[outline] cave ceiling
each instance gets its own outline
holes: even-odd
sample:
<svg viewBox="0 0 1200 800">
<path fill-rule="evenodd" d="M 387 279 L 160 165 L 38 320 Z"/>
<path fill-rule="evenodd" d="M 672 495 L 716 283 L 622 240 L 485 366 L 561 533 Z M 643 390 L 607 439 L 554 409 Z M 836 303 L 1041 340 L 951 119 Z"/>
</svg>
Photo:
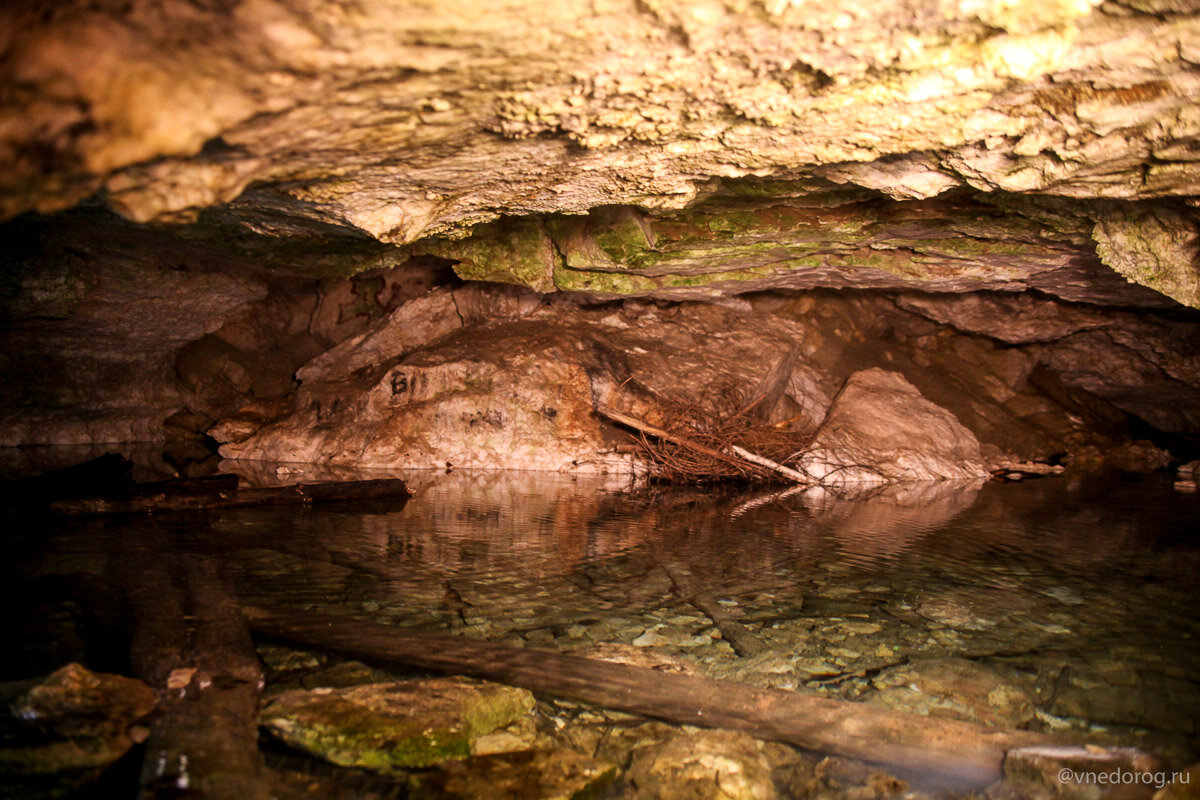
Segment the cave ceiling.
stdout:
<svg viewBox="0 0 1200 800">
<path fill-rule="evenodd" d="M 460 277 L 522 284 L 536 290 L 683 298 L 767 288 L 855 287 L 950 292 L 1031 289 L 1067 300 L 1127 306 L 1200 305 L 1196 210 L 1200 178 L 1200 4 L 1187 0 L 850 0 L 629 0 L 412 3 L 404 0 L 307 0 L 29 2 L 0 9 L 0 217 L 61 214 L 63 236 L 85 237 L 96 225 L 194 249 L 200 259 L 319 276 L 354 274 L 429 254 L 454 260 Z"/>
</svg>

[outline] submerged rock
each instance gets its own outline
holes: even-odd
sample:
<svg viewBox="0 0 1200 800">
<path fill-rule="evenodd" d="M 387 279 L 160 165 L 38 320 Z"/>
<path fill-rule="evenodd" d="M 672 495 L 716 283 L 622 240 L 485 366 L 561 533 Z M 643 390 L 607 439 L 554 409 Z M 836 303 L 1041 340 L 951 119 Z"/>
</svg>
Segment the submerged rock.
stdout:
<svg viewBox="0 0 1200 800">
<path fill-rule="evenodd" d="M 94 673 L 78 664 L 68 664 L 23 692 L 8 705 L 11 716 L 4 719 L 0 749 L 0 779 L 6 796 L 28 798 L 66 796 L 92 780 L 146 736 L 147 731 L 136 724 L 153 711 L 157 703 L 154 692 L 140 681 L 117 675 Z"/>
<path fill-rule="evenodd" d="M 286 692 L 276 697 L 263 712 L 262 723 L 271 733 L 291 745 L 342 766 L 362 767 L 386 772 L 409 767 L 421 767 L 470 756 L 472 740 L 516 720 L 533 708 L 533 695 L 522 689 L 463 678 L 430 678 L 336 689 Z"/>
<path fill-rule="evenodd" d="M 745 733 L 715 730 L 680 734 L 660 743 L 634 751 L 626 777 L 636 790 L 635 795 L 641 800 L 775 800 L 779 795 L 772 778 L 772 766 L 762 743 Z"/>
<path fill-rule="evenodd" d="M 874 368 L 855 373 L 848 379 L 833 404 L 807 455 L 801 460 L 802 470 L 827 485 L 880 484 L 891 482 L 981 478 L 987 475 L 978 440 L 951 413 L 929 401 L 902 374 Z"/>
<path fill-rule="evenodd" d="M 1020 727 L 1030 722 L 1035 715 L 1033 697 L 1022 688 L 1009 682 L 998 672 L 983 665 L 964 659 L 929 659 L 891 668 L 874 678 L 874 689 L 863 697 L 865 701 L 903 711 L 929 716 L 950 717 L 1008 727 Z"/>
<path fill-rule="evenodd" d="M 615 776 L 616 766 L 599 762 L 567 749 L 533 750 L 515 753 L 474 757 L 465 762 L 449 762 L 434 772 L 412 777 L 410 788 L 413 797 L 423 799 L 452 800 L 574 800 L 600 791 Z"/>
</svg>

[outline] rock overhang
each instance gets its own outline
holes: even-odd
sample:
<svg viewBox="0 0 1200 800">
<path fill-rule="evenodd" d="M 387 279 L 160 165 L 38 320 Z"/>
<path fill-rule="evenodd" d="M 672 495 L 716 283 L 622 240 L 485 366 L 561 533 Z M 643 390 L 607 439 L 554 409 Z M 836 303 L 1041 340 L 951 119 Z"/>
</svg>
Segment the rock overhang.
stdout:
<svg viewBox="0 0 1200 800">
<path fill-rule="evenodd" d="M 459 261 L 463 277 L 516 282 L 538 289 L 683 297 L 769 286 L 903 286 L 932 277 L 934 290 L 962 291 L 947 279 L 982 280 L 978 288 L 1019 288 L 1025 262 L 1099 259 L 1118 273 L 1189 306 L 1198 304 L 1195 231 L 1200 138 L 1200 18 L 1184 3 L 970 3 L 908 2 L 839 4 L 671 2 L 568 8 L 536 0 L 512 0 L 485 13 L 471 3 L 415 8 L 401 0 L 364 0 L 351 11 L 336 2 L 263 1 L 202 8 L 173 2 L 106 8 L 67 4 L 44 13 L 36 3 L 14 4 L 4 13 L 23 36 L 3 41 L 0 81 L 10 94 L 0 145 L 0 214 L 62 210 L 92 195 L 132 221 L 183 223 L 186 237 L 237 243 L 272 266 L 342 273 L 389 266 L 412 250 L 440 251 Z M 987 235 L 871 238 L 881 197 L 898 202 L 892 217 L 923 204 L 960 205 L 959 225 L 972 225 L 980 204 L 1006 208 Z M 817 227 L 835 251 L 867 247 L 855 259 L 786 241 L 772 262 L 772 237 L 745 227 L 745 214 L 791 222 L 798 237 Z M 830 208 L 861 219 L 839 227 Z"/>
</svg>

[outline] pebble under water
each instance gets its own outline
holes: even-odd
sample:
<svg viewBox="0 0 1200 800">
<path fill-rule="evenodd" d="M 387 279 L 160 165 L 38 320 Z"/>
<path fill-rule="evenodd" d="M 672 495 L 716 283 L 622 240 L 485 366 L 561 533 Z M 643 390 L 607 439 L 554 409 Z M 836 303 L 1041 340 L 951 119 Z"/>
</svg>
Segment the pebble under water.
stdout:
<svg viewBox="0 0 1200 800">
<path fill-rule="evenodd" d="M 1019 483 L 886 489 L 867 499 L 846 500 L 819 492 L 633 487 L 609 480 L 520 473 L 421 475 L 409 475 L 412 500 L 130 517 L 25 520 L 12 532 L 2 577 L 9 596 L 4 635 L 13 645 L 0 676 L 9 681 L 45 674 L 73 660 L 98 671 L 128 674 L 129 616 L 117 586 L 177 557 L 217 557 L 225 584 L 243 600 L 627 663 L 1010 728 L 1046 731 L 1081 744 L 1136 747 L 1160 758 L 1167 775 L 1200 761 L 1200 616 L 1195 603 L 1200 567 L 1200 496 L 1177 491 L 1168 477 L 1051 477 Z M 529 715 L 490 736 L 488 750 L 452 767 L 387 774 L 332 766 L 264 735 L 261 744 L 284 797 L 504 797 L 721 798 L 1041 797 L 1072 796 L 1067 787 L 1010 780 L 987 787 L 954 786 L 918 771 L 890 770 L 737 735 L 657 722 L 602 708 L 541 696 Z M 289 689 L 328 690 L 413 676 L 413 671 L 261 639 L 267 700 Z M 575 771 L 580 757 L 598 765 L 579 786 L 556 787 L 544 776 Z M 539 780 L 496 777 L 498 757 L 511 778 L 537 752 Z M 130 770 L 129 798 L 136 795 L 136 770 Z"/>
</svg>

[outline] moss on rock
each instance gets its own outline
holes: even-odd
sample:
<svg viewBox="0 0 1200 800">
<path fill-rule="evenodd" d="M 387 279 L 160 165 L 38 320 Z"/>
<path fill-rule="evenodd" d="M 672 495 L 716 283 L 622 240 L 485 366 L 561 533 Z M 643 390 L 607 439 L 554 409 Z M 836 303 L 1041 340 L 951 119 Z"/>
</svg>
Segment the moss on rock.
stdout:
<svg viewBox="0 0 1200 800">
<path fill-rule="evenodd" d="M 1103 217 L 1097 219 L 1093 232 L 1098 255 L 1104 263 L 1133 282 L 1147 286 L 1188 306 L 1200 309 L 1200 236 L 1195 215 L 1184 209 L 1162 205 L 1138 204 L 1111 208 Z"/>
<path fill-rule="evenodd" d="M 423 767 L 470 756 L 472 740 L 494 729 L 513 722 L 533 708 L 533 695 L 522 689 L 463 678 L 438 678 L 369 685 L 337 690 L 287 692 L 280 695 L 263 711 L 262 724 L 273 734 L 289 744 L 342 766 L 364 768 L 385 772 L 414 767 Z"/>
</svg>

